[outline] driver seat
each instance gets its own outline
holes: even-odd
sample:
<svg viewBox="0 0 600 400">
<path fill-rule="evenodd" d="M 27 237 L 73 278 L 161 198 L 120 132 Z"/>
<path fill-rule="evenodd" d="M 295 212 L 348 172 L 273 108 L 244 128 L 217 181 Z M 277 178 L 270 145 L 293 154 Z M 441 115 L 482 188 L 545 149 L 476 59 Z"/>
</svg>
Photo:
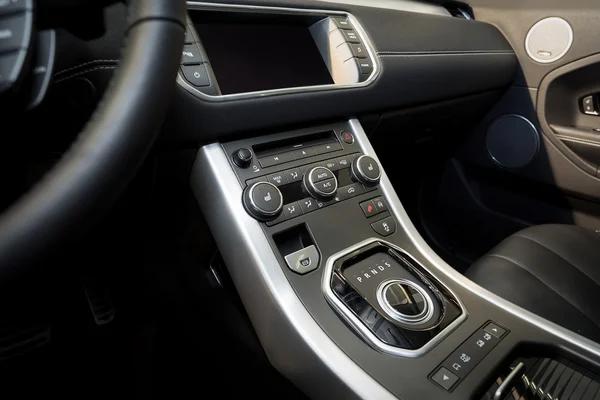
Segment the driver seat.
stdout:
<svg viewBox="0 0 600 400">
<path fill-rule="evenodd" d="M 465 276 L 497 295 L 538 315 L 592 340 L 600 343 L 600 309 L 599 304 L 600 282 L 600 232 L 567 225 L 542 225 L 525 229 L 507 238 L 487 254 L 476 262 L 465 272 Z"/>
</svg>

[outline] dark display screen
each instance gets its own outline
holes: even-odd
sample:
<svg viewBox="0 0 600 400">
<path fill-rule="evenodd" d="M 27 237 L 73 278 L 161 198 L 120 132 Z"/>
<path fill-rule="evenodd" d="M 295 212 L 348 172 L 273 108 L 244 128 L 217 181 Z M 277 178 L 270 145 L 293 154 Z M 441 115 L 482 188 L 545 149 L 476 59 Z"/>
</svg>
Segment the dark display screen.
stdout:
<svg viewBox="0 0 600 400">
<path fill-rule="evenodd" d="M 307 25 L 286 25 L 267 23 L 262 24 L 244 23 L 206 23 L 194 24 L 207 54 L 222 94 L 229 94 L 285 88 L 329 84 L 334 83 Z"/>
</svg>

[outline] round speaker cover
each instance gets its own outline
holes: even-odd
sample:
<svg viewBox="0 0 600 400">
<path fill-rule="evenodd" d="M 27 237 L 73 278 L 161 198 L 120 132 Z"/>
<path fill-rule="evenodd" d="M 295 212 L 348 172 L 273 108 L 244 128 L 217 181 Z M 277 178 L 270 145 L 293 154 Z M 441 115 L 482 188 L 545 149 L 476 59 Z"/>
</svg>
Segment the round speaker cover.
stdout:
<svg viewBox="0 0 600 400">
<path fill-rule="evenodd" d="M 505 168 L 516 169 L 524 167 L 534 160 L 539 150 L 540 143 L 538 131 L 532 123 L 527 119 L 519 115 L 504 115 L 494 120 L 487 129 L 486 144 L 488 153 L 494 162 Z"/>
<path fill-rule="evenodd" d="M 573 40 L 573 31 L 568 22 L 561 18 L 555 17 L 550 17 L 542 20 L 538 22 L 531 28 L 526 37 L 525 46 L 527 52 L 530 58 L 540 63 L 550 63 L 558 60 L 564 56 L 571 47 Z"/>
</svg>

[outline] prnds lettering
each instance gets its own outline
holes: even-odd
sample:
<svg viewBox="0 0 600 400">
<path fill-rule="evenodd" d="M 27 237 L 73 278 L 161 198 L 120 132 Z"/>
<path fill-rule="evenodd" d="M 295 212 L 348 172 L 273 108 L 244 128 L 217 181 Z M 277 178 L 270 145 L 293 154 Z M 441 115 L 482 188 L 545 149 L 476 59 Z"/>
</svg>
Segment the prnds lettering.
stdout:
<svg viewBox="0 0 600 400">
<path fill-rule="evenodd" d="M 384 261 L 382 265 L 376 265 L 375 268 L 370 269 L 366 272 L 362 272 L 360 275 L 356 275 L 355 277 L 358 282 L 362 284 L 363 280 L 367 280 L 380 273 L 386 269 L 391 267 L 390 263 L 386 261 Z"/>
</svg>

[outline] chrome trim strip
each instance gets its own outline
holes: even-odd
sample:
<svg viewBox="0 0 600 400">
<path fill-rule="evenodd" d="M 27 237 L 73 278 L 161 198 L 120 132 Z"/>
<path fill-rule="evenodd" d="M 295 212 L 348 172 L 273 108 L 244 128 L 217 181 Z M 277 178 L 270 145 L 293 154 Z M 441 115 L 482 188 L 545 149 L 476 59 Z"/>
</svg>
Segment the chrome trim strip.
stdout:
<svg viewBox="0 0 600 400">
<path fill-rule="evenodd" d="M 420 287 L 413 282 L 403 278 L 397 279 L 389 279 L 383 282 L 381 282 L 377 289 L 376 297 L 380 305 L 388 314 L 394 320 L 411 325 L 428 322 L 434 314 L 434 304 L 432 298 Z M 412 315 L 404 314 L 397 311 L 389 302 L 386 297 L 386 290 L 392 285 L 398 283 L 407 285 L 413 288 L 422 296 L 425 301 L 425 307 L 418 315 Z"/>
<path fill-rule="evenodd" d="M 525 321 L 542 329 L 548 333 L 555 336 L 592 355 L 600 358 L 600 344 L 593 341 L 543 318 L 504 299 L 483 288 L 465 277 L 449 265 L 435 253 L 422 237 L 410 219 L 385 172 L 383 172 L 380 187 L 387 199 L 390 212 L 395 216 L 401 228 L 419 252 L 435 269 L 433 275 L 440 280 L 448 279 L 486 301 Z M 349 123 L 361 148 L 364 153 L 371 156 L 379 162 L 374 150 L 369 141 L 365 132 L 357 119 L 351 119 Z"/>
<path fill-rule="evenodd" d="M 346 12 L 331 10 L 307 9 L 262 6 L 250 5 L 215 3 L 208 3 L 204 2 L 188 1 L 188 9 L 193 10 L 199 10 L 244 11 L 248 12 L 255 11 L 278 14 L 291 14 L 345 16 L 350 20 L 355 30 L 366 47 L 369 56 L 373 64 L 373 70 L 369 78 L 362 82 L 347 84 L 332 84 L 276 89 L 261 91 L 222 95 L 217 96 L 205 94 L 187 82 L 179 71 L 176 80 L 182 87 L 199 98 L 213 102 L 219 102 L 249 98 L 263 97 L 276 95 L 318 91 L 364 87 L 370 85 L 379 75 L 381 70 L 376 52 L 370 39 L 357 19 L 352 15 Z"/>
<path fill-rule="evenodd" d="M 375 242 L 383 243 L 400 252 L 409 254 L 408 252 L 390 242 L 379 238 L 374 237 L 365 240 L 347 248 L 331 256 L 327 261 L 323 275 L 322 284 L 322 290 L 327 301 L 346 322 L 368 343 L 375 349 L 381 352 L 397 356 L 412 358 L 417 358 L 423 356 L 440 342 L 463 322 L 467 319 L 468 313 L 466 309 L 458 297 L 446 286 L 440 280 L 440 282 L 458 301 L 463 313 L 454 321 L 421 348 L 413 350 L 399 348 L 387 344 L 382 341 L 369 330 L 365 324 L 357 318 L 355 314 L 343 303 L 333 291 L 331 287 L 331 279 L 333 275 L 333 267 L 335 262 L 344 256 L 365 246 Z M 353 125 L 353 130 L 356 136 L 359 133 Z M 361 139 L 357 137 L 358 143 L 362 145 Z M 423 268 L 429 272 L 423 265 L 418 264 Z M 381 177 L 385 176 L 384 172 Z"/>
<path fill-rule="evenodd" d="M 242 188 L 220 144 L 214 143 L 200 148 L 191 171 L 190 185 L 217 242 L 222 248 L 222 255 L 237 289 L 271 363 L 288 378 L 314 398 L 375 399 L 384 400 L 397 398 L 353 361 L 322 329 L 309 313 L 290 284 L 283 270 L 286 266 L 279 263 L 259 223 L 248 215 L 242 203 Z M 306 372 L 311 370 L 318 378 Z"/>
</svg>

